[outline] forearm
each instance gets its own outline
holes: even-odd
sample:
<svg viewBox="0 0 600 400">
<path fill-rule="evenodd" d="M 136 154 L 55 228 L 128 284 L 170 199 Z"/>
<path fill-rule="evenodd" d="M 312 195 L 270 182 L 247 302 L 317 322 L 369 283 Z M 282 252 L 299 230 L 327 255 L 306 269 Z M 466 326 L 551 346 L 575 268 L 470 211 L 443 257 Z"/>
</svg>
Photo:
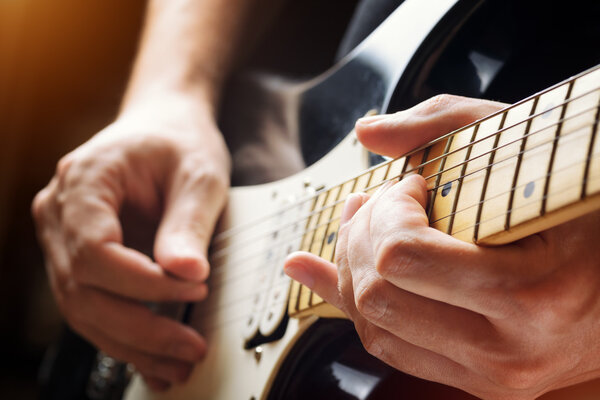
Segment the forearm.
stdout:
<svg viewBox="0 0 600 400">
<path fill-rule="evenodd" d="M 213 115 L 217 112 L 220 92 L 224 81 L 238 59 L 242 49 L 246 49 L 257 35 L 256 26 L 264 26 L 272 13 L 276 0 L 149 0 L 145 26 L 138 54 L 122 106 L 122 111 L 139 102 L 152 97 L 173 93 L 189 97 L 194 107 L 198 107 L 202 113 L 207 112 Z"/>
</svg>

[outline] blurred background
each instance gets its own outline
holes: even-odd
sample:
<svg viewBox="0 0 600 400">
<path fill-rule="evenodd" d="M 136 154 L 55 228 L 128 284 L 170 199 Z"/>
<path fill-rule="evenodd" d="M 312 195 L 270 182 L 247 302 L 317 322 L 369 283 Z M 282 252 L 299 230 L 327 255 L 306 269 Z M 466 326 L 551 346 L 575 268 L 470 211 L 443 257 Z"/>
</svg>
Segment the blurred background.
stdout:
<svg viewBox="0 0 600 400">
<path fill-rule="evenodd" d="M 116 113 L 135 50 L 145 2 L 141 0 L 120 1 L 116 0 L 91 1 L 63 0 L 1 0 L 0 5 L 0 327 L 0 399 L 37 398 L 36 374 L 46 348 L 56 340 L 62 325 L 47 284 L 41 251 L 37 245 L 29 209 L 33 196 L 50 180 L 58 159 L 110 122 Z"/>
</svg>

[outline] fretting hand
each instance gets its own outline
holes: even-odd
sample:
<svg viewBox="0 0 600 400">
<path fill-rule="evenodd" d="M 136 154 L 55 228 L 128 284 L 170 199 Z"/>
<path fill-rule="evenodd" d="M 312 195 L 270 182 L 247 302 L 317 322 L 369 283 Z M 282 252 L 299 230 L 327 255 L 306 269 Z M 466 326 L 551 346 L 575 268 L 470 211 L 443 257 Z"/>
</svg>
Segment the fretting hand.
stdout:
<svg viewBox="0 0 600 400">
<path fill-rule="evenodd" d="M 336 266 L 308 253 L 293 253 L 286 262 L 286 272 L 347 314 L 353 321 L 365 347 L 372 354 L 398 369 L 423 378 L 454 386 L 486 399 L 531 399 L 545 392 L 600 376 L 600 247 L 600 213 L 594 213 L 509 245 L 492 248 L 462 242 L 430 227 L 425 210 L 427 196 L 425 180 L 419 176 L 412 176 L 394 185 L 385 185 L 370 198 L 363 194 L 349 196 L 344 208 L 336 251 Z M 359 121 L 356 128 L 359 139 L 371 150 L 393 156 L 401 155 L 412 148 L 488 114 L 501 106 L 495 103 L 450 96 L 440 96 L 401 113 Z"/>
</svg>

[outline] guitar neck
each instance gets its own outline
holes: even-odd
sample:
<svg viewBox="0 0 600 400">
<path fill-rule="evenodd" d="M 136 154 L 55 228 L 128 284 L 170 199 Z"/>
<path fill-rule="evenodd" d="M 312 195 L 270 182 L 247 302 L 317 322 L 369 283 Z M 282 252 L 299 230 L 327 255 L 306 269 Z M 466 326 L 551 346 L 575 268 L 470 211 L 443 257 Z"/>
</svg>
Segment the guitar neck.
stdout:
<svg viewBox="0 0 600 400">
<path fill-rule="evenodd" d="M 461 240 L 488 245 L 497 245 L 511 242 L 557 225 L 600 208 L 600 140 L 597 136 L 600 113 L 600 67 L 596 67 L 487 117 L 442 137 L 400 158 L 383 163 L 350 180 L 320 192 L 314 197 L 300 248 L 333 262 L 343 202 L 350 193 L 359 192 L 373 193 L 385 181 L 402 179 L 408 175 L 418 173 L 426 178 L 430 195 L 427 212 L 431 226 Z M 342 313 L 325 302 L 308 288 L 293 282 L 287 312 L 293 317 L 316 315 L 328 317 L 343 317 Z"/>
</svg>

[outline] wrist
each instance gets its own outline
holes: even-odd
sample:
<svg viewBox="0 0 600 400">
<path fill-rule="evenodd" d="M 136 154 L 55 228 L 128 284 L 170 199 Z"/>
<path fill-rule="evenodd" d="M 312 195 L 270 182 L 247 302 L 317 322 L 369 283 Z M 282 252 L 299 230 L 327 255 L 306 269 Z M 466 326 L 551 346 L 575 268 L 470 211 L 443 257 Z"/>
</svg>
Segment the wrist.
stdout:
<svg viewBox="0 0 600 400">
<path fill-rule="evenodd" d="M 119 111 L 119 116 L 128 113 L 132 110 L 151 108 L 155 107 L 159 113 L 173 113 L 177 108 L 192 113 L 191 115 L 197 115 L 213 121 L 217 121 L 218 103 L 218 99 L 217 90 L 212 86 L 208 84 L 196 83 L 191 82 L 183 78 L 178 79 L 174 78 L 157 79 L 151 83 L 139 87 L 134 83 L 130 84 L 122 101 Z"/>
<path fill-rule="evenodd" d="M 230 170 L 230 156 L 224 139 L 217 125 L 214 109 L 210 103 L 189 93 L 174 91 L 165 91 L 155 93 L 124 103 L 113 125 L 119 127 L 115 131 L 122 135 L 142 136 L 146 135 L 164 137 L 182 144 L 184 148 L 193 149 L 202 149 L 205 158 L 212 160 L 222 168 L 228 174 Z"/>
</svg>

